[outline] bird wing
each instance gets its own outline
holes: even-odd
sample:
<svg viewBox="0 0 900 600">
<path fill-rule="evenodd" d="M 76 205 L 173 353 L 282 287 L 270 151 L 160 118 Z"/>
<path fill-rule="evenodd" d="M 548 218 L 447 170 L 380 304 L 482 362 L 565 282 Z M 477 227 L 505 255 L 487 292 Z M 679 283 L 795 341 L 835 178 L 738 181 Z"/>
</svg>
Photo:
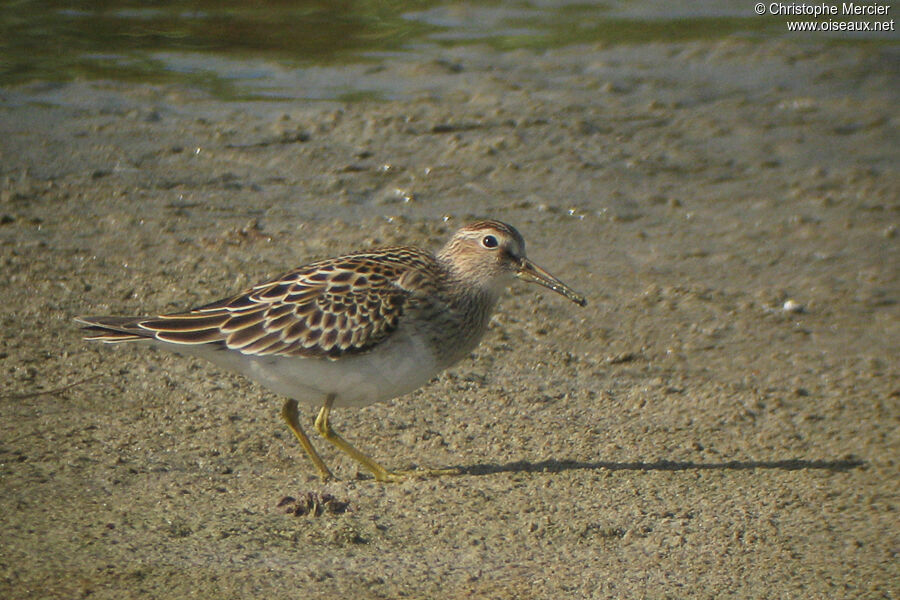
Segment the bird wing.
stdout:
<svg viewBox="0 0 900 600">
<path fill-rule="evenodd" d="M 354 254 L 310 264 L 253 287 L 234 296 L 184 312 L 148 318 L 112 317 L 80 317 L 80 321 L 88 326 L 89 339 L 117 342 L 151 338 L 170 343 L 187 345 L 218 344 L 247 355 L 266 356 L 336 357 L 368 350 L 388 337 L 396 330 L 411 297 L 419 294 L 430 278 L 422 275 L 435 269 L 434 258 L 413 248 L 395 248 Z"/>
</svg>

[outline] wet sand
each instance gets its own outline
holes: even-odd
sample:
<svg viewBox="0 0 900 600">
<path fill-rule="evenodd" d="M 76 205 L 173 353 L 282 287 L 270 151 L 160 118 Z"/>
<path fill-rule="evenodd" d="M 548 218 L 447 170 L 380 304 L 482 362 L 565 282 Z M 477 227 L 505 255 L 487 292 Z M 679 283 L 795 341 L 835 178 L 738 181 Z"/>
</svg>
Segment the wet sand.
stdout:
<svg viewBox="0 0 900 600">
<path fill-rule="evenodd" d="M 898 506 L 900 287 L 898 283 L 898 83 L 896 50 L 800 42 L 731 40 L 612 48 L 585 47 L 539 53 L 462 49 L 419 63 L 387 62 L 385 77 L 436 79 L 438 88 L 419 97 L 379 103 L 225 103 L 186 88 L 81 82 L 0 90 L 2 317 L 0 411 L 0 596 L 11 598 L 427 598 L 895 598 L 900 590 Z M 381 485 L 318 439 L 317 445 L 342 480 L 322 484 L 278 415 L 281 401 L 258 386 L 201 362 L 139 347 L 112 348 L 82 342 L 73 315 L 166 312 L 212 300 L 312 259 L 373 245 L 411 243 L 437 248 L 456 227 L 473 217 L 496 217 L 518 226 L 528 242 L 530 257 L 590 298 L 584 310 L 539 287 L 512 287 L 477 352 L 421 390 L 381 405 L 335 412 L 335 428 L 390 468 L 460 466 L 462 476 Z M 289 515 L 281 499 L 330 494 L 347 510 Z"/>
</svg>

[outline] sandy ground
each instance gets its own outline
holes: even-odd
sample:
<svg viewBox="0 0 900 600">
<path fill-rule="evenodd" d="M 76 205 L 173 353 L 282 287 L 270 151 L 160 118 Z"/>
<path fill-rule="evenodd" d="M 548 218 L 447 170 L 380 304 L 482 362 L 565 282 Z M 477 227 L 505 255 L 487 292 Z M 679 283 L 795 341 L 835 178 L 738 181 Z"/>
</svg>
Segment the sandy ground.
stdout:
<svg viewBox="0 0 900 600">
<path fill-rule="evenodd" d="M 900 286 L 898 282 L 898 54 L 886 46 L 815 45 L 800 39 L 570 49 L 539 54 L 471 48 L 419 63 L 387 62 L 380 76 L 443 82 L 417 97 L 378 103 L 224 103 L 185 88 L 82 82 L 1 90 L 0 332 L 0 596 L 7 598 L 895 598 L 899 596 Z M 415 393 L 383 404 L 335 413 L 336 428 L 389 467 L 459 466 L 462 476 L 380 485 L 320 440 L 318 446 L 342 480 L 322 484 L 278 415 L 282 399 L 205 363 L 143 348 L 112 348 L 82 342 L 73 315 L 165 312 L 212 300 L 312 259 L 371 245 L 409 242 L 435 248 L 459 225 L 474 216 L 504 219 L 523 231 L 533 259 L 591 298 L 584 310 L 539 287 L 514 286 L 474 355 Z M 280 500 L 332 494 L 323 514 L 289 514 Z"/>
</svg>

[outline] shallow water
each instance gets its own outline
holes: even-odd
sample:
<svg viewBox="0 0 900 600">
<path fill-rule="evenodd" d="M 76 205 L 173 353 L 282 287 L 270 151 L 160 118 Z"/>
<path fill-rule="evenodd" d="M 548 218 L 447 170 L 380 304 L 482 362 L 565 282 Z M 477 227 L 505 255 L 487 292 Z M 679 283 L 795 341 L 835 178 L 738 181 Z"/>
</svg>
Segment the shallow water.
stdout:
<svg viewBox="0 0 900 600">
<path fill-rule="evenodd" d="M 419 3 L 271 1 L 257 3 L 172 1 L 155 3 L 151 8 L 140 2 L 6 2 L 0 5 L 0 36 L 3 51 L 0 66 L 0 86 L 36 81 L 105 80 L 151 83 L 177 83 L 199 88 L 223 100 L 250 99 L 399 99 L 432 92 L 441 85 L 427 77 L 378 76 L 383 62 L 390 59 L 418 60 L 473 46 L 487 46 L 495 50 L 527 49 L 541 51 L 581 44 L 644 44 L 742 36 L 750 39 L 786 35 L 784 17 L 757 17 L 746 1 L 710 2 L 660 2 L 654 1 L 592 3 L 557 2 Z M 819 34 L 810 39 L 830 39 L 848 43 L 896 42 L 896 33 L 858 36 Z M 457 67 L 450 58 L 445 65 L 451 72 Z"/>
</svg>

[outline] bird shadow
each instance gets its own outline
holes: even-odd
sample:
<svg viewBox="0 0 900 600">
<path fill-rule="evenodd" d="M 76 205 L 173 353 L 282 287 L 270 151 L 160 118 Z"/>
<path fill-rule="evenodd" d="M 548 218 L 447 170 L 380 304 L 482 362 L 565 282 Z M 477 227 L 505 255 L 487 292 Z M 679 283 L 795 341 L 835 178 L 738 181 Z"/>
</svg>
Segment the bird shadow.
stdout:
<svg viewBox="0 0 900 600">
<path fill-rule="evenodd" d="M 503 464 L 483 463 L 454 467 L 461 475 L 488 475 L 502 473 L 555 473 L 577 470 L 638 471 L 688 471 L 711 470 L 742 470 L 773 469 L 789 471 L 810 469 L 843 472 L 866 465 L 864 461 L 852 458 L 836 460 L 813 460 L 791 459 L 768 461 L 748 461 L 702 462 L 661 460 L 652 462 L 643 462 L 639 461 L 627 462 L 562 460 L 550 459 L 536 462 L 518 461 Z"/>
</svg>

